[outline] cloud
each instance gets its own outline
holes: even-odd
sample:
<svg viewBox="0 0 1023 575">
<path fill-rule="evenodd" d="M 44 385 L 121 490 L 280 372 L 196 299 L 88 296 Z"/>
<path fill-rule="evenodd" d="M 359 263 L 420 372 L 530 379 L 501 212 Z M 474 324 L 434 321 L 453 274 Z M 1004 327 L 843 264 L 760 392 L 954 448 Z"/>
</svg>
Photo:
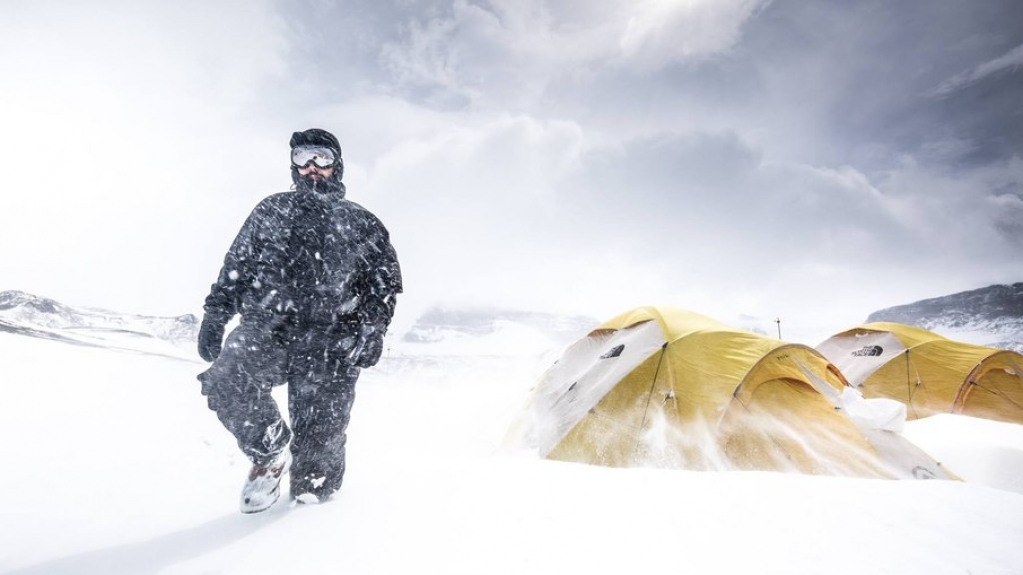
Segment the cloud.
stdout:
<svg viewBox="0 0 1023 575">
<path fill-rule="evenodd" d="M 733 132 L 681 132 L 615 141 L 570 122 L 543 121 L 526 115 L 459 121 L 423 108 L 417 122 L 413 111 L 390 101 L 423 136 L 397 141 L 371 165 L 357 166 L 360 180 L 353 182 L 351 196 L 375 210 L 389 226 L 409 277 L 406 312 L 434 303 L 497 303 L 517 307 L 611 313 L 641 303 L 675 303 L 709 313 L 784 309 L 791 322 L 800 309 L 817 309 L 840 297 L 859 319 L 877 307 L 874 290 L 862 290 L 864 274 L 892 274 L 890 282 L 903 281 L 905 261 L 913 261 L 916 269 L 940 266 L 949 245 L 958 245 L 968 232 L 938 231 L 954 217 L 992 228 L 995 215 L 983 202 L 937 202 L 924 214 L 919 209 L 935 191 L 914 186 L 934 174 L 908 172 L 878 182 L 849 166 L 833 168 L 766 161 L 762 150 Z M 990 264 L 994 257 L 982 251 L 987 239 L 972 247 L 957 247 L 957 254 Z"/>
<path fill-rule="evenodd" d="M 442 107 L 467 105 L 482 98 L 518 97 L 531 92 L 549 72 L 577 52 L 571 38 L 563 38 L 552 32 L 550 18 L 542 2 L 532 1 L 515 3 L 499 2 L 473 3 L 466 0 L 452 2 L 450 15 L 437 15 L 410 21 L 404 28 L 404 35 L 400 41 L 387 43 L 382 50 L 381 58 L 396 84 L 412 92 L 426 91 L 425 101 Z M 505 89 L 514 87 L 510 94 Z"/>
<path fill-rule="evenodd" d="M 994 226 L 1017 250 L 1023 250 L 1023 197 L 1018 194 L 1010 194 L 1006 193 L 989 197 L 988 202 L 993 213 Z"/>
<path fill-rule="evenodd" d="M 879 307 L 995 281 L 1011 281 L 1023 271 L 1013 251 L 1014 184 L 1020 175 L 1017 163 L 970 172 L 951 179 L 942 170 L 908 160 L 892 171 L 871 175 L 850 165 L 829 166 L 771 159 L 765 144 L 736 131 L 679 130 L 616 138 L 577 122 L 519 114 L 500 115 L 442 112 L 395 98 L 371 98 L 330 110 L 356 137 L 349 153 L 363 158 L 350 162 L 350 196 L 378 213 L 391 230 L 409 280 L 403 315 L 438 301 L 610 314 L 641 303 L 669 303 L 720 316 L 741 312 L 784 315 L 789 324 L 812 317 L 824 323 L 858 321 Z M 371 118 L 393 118 L 374 133 Z M 949 268 L 949 260 L 968 263 Z"/>
<path fill-rule="evenodd" d="M 393 80 L 413 97 L 424 94 L 424 101 L 436 106 L 457 108 L 471 104 L 500 104 L 532 102 L 542 96 L 549 82 L 563 79 L 565 74 L 583 78 L 594 69 L 610 65 L 625 70 L 654 71 L 674 63 L 727 50 L 739 40 L 743 23 L 766 3 L 762 0 L 746 0 L 669 2 L 662 0 L 599 2 L 575 6 L 570 10 L 559 10 L 539 0 L 520 2 L 454 0 L 449 14 L 434 14 L 406 23 L 402 39 L 387 44 L 380 55 Z"/>
<path fill-rule="evenodd" d="M 763 0 L 728 0 L 724 1 L 690 0 L 675 2 L 664 0 L 646 0 L 634 3 L 635 12 L 629 19 L 620 40 L 621 55 L 626 62 L 646 70 L 656 69 L 694 57 L 710 55 L 728 50 L 739 41 L 743 24 L 768 3 Z"/>
<path fill-rule="evenodd" d="M 994 59 L 982 63 L 969 70 L 962 72 L 940 84 L 932 93 L 935 96 L 943 96 L 1004 70 L 1015 72 L 1023 65 L 1023 44 Z"/>
<path fill-rule="evenodd" d="M 541 268 L 552 254 L 562 250 L 553 239 L 559 235 L 556 208 L 560 179 L 575 169 L 584 139 L 577 126 L 560 122 L 545 123 L 524 116 L 507 116 L 476 124 L 443 124 L 430 134 L 397 143 L 365 169 L 367 179 L 352 187 L 351 197 L 373 208 L 390 228 L 408 279 L 408 292 L 453 302 L 505 301 L 535 303 L 542 294 Z"/>
</svg>

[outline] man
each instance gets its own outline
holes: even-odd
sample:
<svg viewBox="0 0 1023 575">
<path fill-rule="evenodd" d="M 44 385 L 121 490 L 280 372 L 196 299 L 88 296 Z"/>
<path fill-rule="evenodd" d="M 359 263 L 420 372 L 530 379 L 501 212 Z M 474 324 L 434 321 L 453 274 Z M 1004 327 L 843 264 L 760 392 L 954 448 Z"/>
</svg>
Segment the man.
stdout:
<svg viewBox="0 0 1023 575">
<path fill-rule="evenodd" d="M 282 476 L 290 471 L 290 496 L 302 503 L 325 502 L 341 485 L 345 467 L 346 431 L 360 369 L 375 365 L 382 354 L 384 335 L 393 315 L 396 295 L 403 290 L 400 269 L 386 229 L 368 210 L 346 199 L 340 146 L 333 134 L 317 128 L 294 133 L 290 141 L 294 190 L 269 196 L 254 208 L 228 252 L 222 269 L 206 300 L 198 344 L 199 355 L 213 365 L 198 377 L 209 405 L 253 464 L 242 493 L 241 512 L 252 513 L 268 509 L 279 497 Z M 289 428 L 271 395 L 271 388 L 288 383 Z M 223 342 L 225 326 L 238 313 L 241 321 Z"/>
</svg>

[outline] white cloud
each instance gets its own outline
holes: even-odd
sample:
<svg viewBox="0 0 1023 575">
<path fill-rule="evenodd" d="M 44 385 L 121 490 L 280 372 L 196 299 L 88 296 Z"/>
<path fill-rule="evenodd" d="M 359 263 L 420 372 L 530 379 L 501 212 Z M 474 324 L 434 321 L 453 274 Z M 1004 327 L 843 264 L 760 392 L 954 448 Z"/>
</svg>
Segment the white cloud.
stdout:
<svg viewBox="0 0 1023 575">
<path fill-rule="evenodd" d="M 679 133 L 616 142 L 569 122 L 548 122 L 522 115 L 497 117 L 438 114 L 391 101 L 392 108 L 422 135 L 396 141 L 372 165 L 360 166 L 361 180 L 352 187 L 351 197 L 372 207 L 390 227 L 408 276 L 405 314 L 439 300 L 451 303 L 488 303 L 608 314 L 641 303 L 671 303 L 711 314 L 784 314 L 792 330 L 801 321 L 851 323 L 882 306 L 896 304 L 882 294 L 933 295 L 936 284 L 957 290 L 997 259 L 983 250 L 998 233 L 974 231 L 979 224 L 993 230 L 996 216 L 984 202 L 951 202 L 966 189 L 987 184 L 965 180 L 943 200 L 935 200 L 935 189 L 916 185 L 938 177 L 916 167 L 878 182 L 851 167 L 822 167 L 766 162 L 758 149 L 735 133 Z M 951 274 L 941 270 L 951 245 L 956 257 L 972 258 L 974 265 Z M 968 228 L 945 228 L 954 220 L 972 222 Z M 963 242 L 968 236 L 982 238 L 973 244 Z M 374 109 L 362 101 L 357 109 Z"/>
<path fill-rule="evenodd" d="M 933 94 L 937 96 L 943 96 L 976 82 L 1003 70 L 1010 70 L 1014 72 L 1023 66 L 1023 43 L 1002 55 L 989 61 L 984 62 L 945 81 L 934 90 Z"/>
<path fill-rule="evenodd" d="M 535 303 L 544 294 L 538 270 L 559 247 L 550 243 L 560 222 L 554 219 L 560 182 L 576 168 L 585 139 L 578 127 L 569 123 L 541 122 L 522 116 L 506 116 L 477 124 L 448 122 L 424 137 L 398 142 L 367 169 L 367 179 L 351 189 L 350 197 L 371 207 L 389 227 L 410 285 L 408 291 L 453 301 L 478 302 L 490 299 Z"/>
<path fill-rule="evenodd" d="M 987 200 L 995 226 L 1002 235 L 1008 238 L 1010 244 L 1019 249 L 1023 249 L 1023 198 L 1018 194 L 1007 193 L 998 195 L 990 196 Z M 1023 271 L 1022 265 L 1019 271 Z"/>
<path fill-rule="evenodd" d="M 525 115 L 441 114 L 391 99 L 353 104 L 351 111 L 377 109 L 376 116 L 396 117 L 419 136 L 402 139 L 397 131 L 373 163 L 362 167 L 365 179 L 352 186 L 352 197 L 378 211 L 390 227 L 407 266 L 414 296 L 469 302 L 501 301 L 514 306 L 605 310 L 625 301 L 674 302 L 708 312 L 786 313 L 791 322 L 806 308 L 819 315 L 841 298 L 848 321 L 859 321 L 872 310 L 900 302 L 881 298 L 883 293 L 930 296 L 939 284 L 952 290 L 1009 277 L 1017 259 L 1004 260 L 1011 242 L 1001 230 L 1013 205 L 1011 195 L 993 204 L 984 199 L 991 189 L 1012 184 L 1017 168 L 978 172 L 956 180 L 909 162 L 898 171 L 873 178 L 850 166 L 822 166 L 766 161 L 762 149 L 735 132 L 676 132 L 619 141 L 572 122 L 544 121 Z M 948 256 L 972 262 L 947 272 Z M 864 289 L 865 278 L 886 278 Z"/>
<path fill-rule="evenodd" d="M 629 19 L 620 40 L 622 55 L 626 61 L 645 69 L 654 69 L 689 58 L 713 54 L 731 49 L 740 38 L 743 24 L 767 3 L 763 0 L 643 0 L 633 3 L 635 12 Z"/>
<path fill-rule="evenodd" d="M 481 104 L 493 99 L 498 104 L 530 102 L 541 96 L 548 82 L 574 75 L 585 76 L 590 69 L 608 66 L 651 71 L 675 62 L 728 50 L 740 37 L 743 23 L 765 4 L 765 0 L 746 0 L 669 2 L 664 0 L 597 2 L 562 13 L 540 0 L 524 2 L 454 0 L 450 13 L 408 23 L 402 41 L 386 45 L 381 56 L 398 85 L 413 90 L 428 90 L 432 95 L 426 100 L 439 105 Z"/>
</svg>

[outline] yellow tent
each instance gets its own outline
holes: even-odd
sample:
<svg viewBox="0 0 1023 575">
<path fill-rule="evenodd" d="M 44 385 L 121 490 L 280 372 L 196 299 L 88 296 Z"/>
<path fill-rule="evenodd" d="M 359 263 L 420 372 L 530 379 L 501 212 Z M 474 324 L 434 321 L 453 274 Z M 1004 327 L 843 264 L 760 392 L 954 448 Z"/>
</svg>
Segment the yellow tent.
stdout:
<svg viewBox="0 0 1023 575">
<path fill-rule="evenodd" d="M 567 349 L 535 387 L 511 437 L 546 458 L 610 466 L 649 466 L 701 470 L 756 469 L 873 477 L 948 477 L 933 460 L 890 431 L 862 428 L 836 406 L 846 384 L 839 372 L 811 347 L 788 343 L 727 326 L 709 318 L 679 309 L 642 307 L 610 319 Z"/>
<path fill-rule="evenodd" d="M 908 419 L 922 418 L 937 413 L 955 413 L 1023 424 L 1023 356 L 1015 352 L 957 342 L 923 329 L 890 322 L 874 322 L 850 329 L 835 335 L 818 345 L 817 349 L 834 364 L 864 396 L 894 399 L 906 404 Z"/>
</svg>

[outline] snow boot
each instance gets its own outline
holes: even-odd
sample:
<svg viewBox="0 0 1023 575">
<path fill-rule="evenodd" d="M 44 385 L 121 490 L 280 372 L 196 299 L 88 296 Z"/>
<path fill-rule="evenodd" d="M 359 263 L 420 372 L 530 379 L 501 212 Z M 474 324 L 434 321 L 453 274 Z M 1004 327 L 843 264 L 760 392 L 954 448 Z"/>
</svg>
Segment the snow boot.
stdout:
<svg viewBox="0 0 1023 575">
<path fill-rule="evenodd" d="M 293 503 L 308 505 L 312 505 L 325 503 L 331 500 L 334 494 L 328 494 L 312 492 L 303 492 L 302 494 L 292 495 Z"/>
<path fill-rule="evenodd" d="M 330 501 L 333 497 L 334 491 L 326 488 L 321 484 L 314 481 L 312 485 L 300 480 L 296 481 L 293 479 L 291 491 L 291 498 L 293 503 L 302 504 L 321 504 Z"/>
<path fill-rule="evenodd" d="M 327 484 L 327 478 L 320 472 L 304 473 L 297 468 L 291 473 L 290 493 L 293 503 L 300 504 L 313 504 L 324 503 L 330 500 L 333 496 L 338 486 Z"/>
<path fill-rule="evenodd" d="M 289 449 L 285 448 L 270 465 L 266 467 L 254 465 L 249 474 L 241 496 L 240 509 L 242 513 L 256 513 L 266 510 L 276 502 L 280 494 L 280 482 L 284 474 L 290 469 L 292 458 Z"/>
</svg>

